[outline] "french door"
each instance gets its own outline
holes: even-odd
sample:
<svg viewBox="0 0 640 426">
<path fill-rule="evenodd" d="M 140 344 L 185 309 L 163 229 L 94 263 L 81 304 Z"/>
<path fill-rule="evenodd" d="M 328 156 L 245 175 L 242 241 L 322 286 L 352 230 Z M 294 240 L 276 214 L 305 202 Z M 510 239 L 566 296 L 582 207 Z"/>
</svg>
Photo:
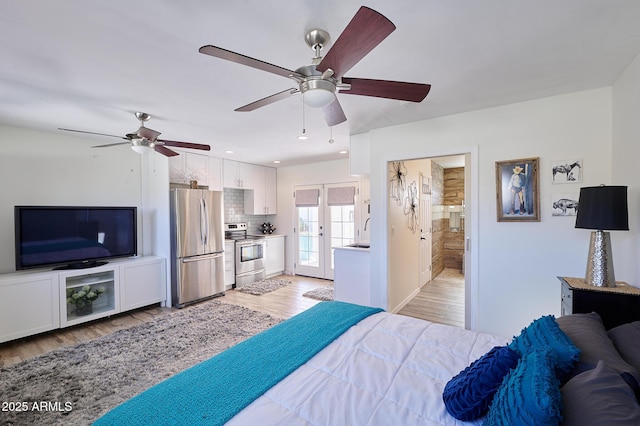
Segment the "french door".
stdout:
<svg viewBox="0 0 640 426">
<path fill-rule="evenodd" d="M 359 209 L 356 201 L 358 190 L 358 181 L 349 183 L 317 185 L 295 187 L 296 200 L 295 204 L 297 223 L 295 228 L 296 242 L 296 261 L 295 274 L 327 279 L 334 279 L 334 248 L 350 244 L 356 241 L 356 233 L 359 223 Z"/>
</svg>

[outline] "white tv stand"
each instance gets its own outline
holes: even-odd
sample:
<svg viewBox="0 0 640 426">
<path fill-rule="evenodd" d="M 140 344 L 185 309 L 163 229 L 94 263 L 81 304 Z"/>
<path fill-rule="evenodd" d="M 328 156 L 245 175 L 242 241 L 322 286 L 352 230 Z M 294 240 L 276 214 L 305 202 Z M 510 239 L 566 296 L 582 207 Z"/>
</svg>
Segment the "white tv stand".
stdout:
<svg viewBox="0 0 640 426">
<path fill-rule="evenodd" d="M 156 303 L 166 303 L 166 274 L 165 259 L 157 255 L 113 260 L 105 265 L 86 269 L 66 270 L 46 270 L 24 271 L 0 275 L 0 343 L 55 329 L 74 325 L 123 312 Z M 94 301 L 91 314 L 78 315 L 75 311 L 75 305 L 67 303 L 67 292 L 86 285 L 104 290 L 98 299 Z"/>
</svg>

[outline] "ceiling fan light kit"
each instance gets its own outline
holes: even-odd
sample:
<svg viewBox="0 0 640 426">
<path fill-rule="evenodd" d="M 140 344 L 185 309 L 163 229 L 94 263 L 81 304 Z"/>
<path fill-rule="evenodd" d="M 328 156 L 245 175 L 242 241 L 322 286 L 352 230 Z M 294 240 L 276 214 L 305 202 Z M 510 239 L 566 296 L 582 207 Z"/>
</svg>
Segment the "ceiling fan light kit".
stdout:
<svg viewBox="0 0 640 426">
<path fill-rule="evenodd" d="M 300 88 L 303 95 L 303 102 L 310 107 L 321 108 L 326 106 L 333 102 L 336 98 L 335 94 L 336 86 L 327 80 L 317 79 L 319 80 L 309 80 L 300 84 Z"/>
<path fill-rule="evenodd" d="M 215 46 L 209 45 L 202 46 L 198 52 L 282 76 L 294 80 L 298 86 L 266 97 L 236 109 L 236 111 L 251 111 L 287 98 L 298 93 L 303 94 L 303 103 L 309 106 L 322 109 L 325 120 L 330 127 L 348 120 L 339 102 L 336 92 L 355 95 L 368 96 L 412 102 L 421 102 L 427 95 L 430 89 L 428 84 L 342 77 L 348 71 L 396 29 L 395 25 L 390 20 L 374 10 L 362 5 L 325 56 L 321 56 L 322 49 L 329 41 L 329 33 L 320 29 L 314 29 L 305 34 L 305 42 L 315 53 L 311 65 L 302 66 L 294 71 Z"/>
<path fill-rule="evenodd" d="M 145 142 L 145 140 L 141 138 L 137 139 L 132 139 L 131 142 L 131 149 L 135 152 L 141 155 L 143 155 L 147 154 L 151 152 L 152 148 L 151 144 Z"/>
</svg>

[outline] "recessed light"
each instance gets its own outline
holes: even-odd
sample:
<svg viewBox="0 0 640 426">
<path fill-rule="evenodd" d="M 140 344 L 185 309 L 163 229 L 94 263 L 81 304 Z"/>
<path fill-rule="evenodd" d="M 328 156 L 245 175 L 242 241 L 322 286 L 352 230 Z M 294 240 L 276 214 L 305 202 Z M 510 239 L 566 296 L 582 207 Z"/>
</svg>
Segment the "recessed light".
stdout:
<svg viewBox="0 0 640 426">
<path fill-rule="evenodd" d="M 280 164 L 280 160 L 274 160 L 273 163 L 276 164 Z"/>
<path fill-rule="evenodd" d="M 231 150 L 226 150 L 225 153 L 229 154 L 233 154 L 235 152 Z"/>
<path fill-rule="evenodd" d="M 338 153 L 340 154 L 346 154 L 349 152 L 345 150 L 343 150 Z"/>
</svg>

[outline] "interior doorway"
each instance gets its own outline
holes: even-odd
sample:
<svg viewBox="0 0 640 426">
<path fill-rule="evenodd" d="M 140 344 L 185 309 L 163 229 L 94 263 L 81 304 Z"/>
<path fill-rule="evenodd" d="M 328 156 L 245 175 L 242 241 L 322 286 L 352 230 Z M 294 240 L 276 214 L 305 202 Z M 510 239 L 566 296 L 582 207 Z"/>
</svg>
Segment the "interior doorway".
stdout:
<svg viewBox="0 0 640 426">
<path fill-rule="evenodd" d="M 465 272 L 468 236 L 465 221 L 466 206 L 465 191 L 469 183 L 466 178 L 468 171 L 466 155 L 455 155 L 406 160 L 402 162 L 407 174 L 407 182 L 411 182 L 417 175 L 419 198 L 419 240 L 409 233 L 400 234 L 397 230 L 399 221 L 394 218 L 394 201 L 389 203 L 388 219 L 392 234 L 390 240 L 390 247 L 417 244 L 419 258 L 413 267 L 415 280 L 414 289 L 404 287 L 404 293 L 411 291 L 411 296 L 399 302 L 400 306 L 399 313 L 421 317 L 429 316 L 431 320 L 465 327 L 465 290 L 468 284 Z M 407 253 L 392 247 L 389 251 L 389 269 L 392 277 L 410 281 L 412 274 L 399 271 L 400 267 L 405 269 L 413 263 L 407 257 Z M 398 305 L 398 300 L 393 300 L 393 295 L 389 294 L 390 301 Z"/>
</svg>

